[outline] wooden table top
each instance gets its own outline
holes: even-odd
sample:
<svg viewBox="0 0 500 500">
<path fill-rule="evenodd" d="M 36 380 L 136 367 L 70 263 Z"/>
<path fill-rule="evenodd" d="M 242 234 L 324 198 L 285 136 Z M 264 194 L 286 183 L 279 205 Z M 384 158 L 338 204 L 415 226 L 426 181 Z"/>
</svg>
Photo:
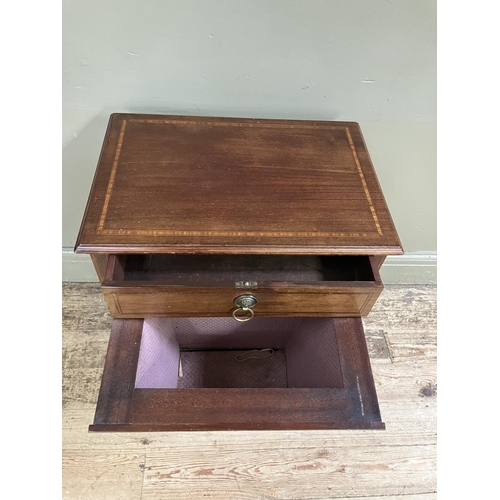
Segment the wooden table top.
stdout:
<svg viewBox="0 0 500 500">
<path fill-rule="evenodd" d="M 402 247 L 381 190 L 358 124 L 353 122 L 272 120 L 126 114 L 113 114 L 110 119 L 97 169 L 75 249 L 76 253 L 174 253 L 335 254 L 402 254 Z"/>
</svg>

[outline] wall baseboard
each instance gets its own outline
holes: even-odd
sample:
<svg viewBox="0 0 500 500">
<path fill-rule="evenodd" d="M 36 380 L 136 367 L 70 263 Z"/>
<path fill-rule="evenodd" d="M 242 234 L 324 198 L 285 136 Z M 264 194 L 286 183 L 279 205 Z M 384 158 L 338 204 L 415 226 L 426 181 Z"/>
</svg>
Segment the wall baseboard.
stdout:
<svg viewBox="0 0 500 500">
<path fill-rule="evenodd" d="M 75 254 L 72 247 L 62 247 L 62 282 L 99 282 L 98 278 L 93 265 L 90 256 L 85 254 Z"/>
<path fill-rule="evenodd" d="M 383 283 L 388 284 L 412 284 L 437 285 L 437 252 L 417 252 L 399 256 L 388 256 L 385 261 L 380 271 L 380 273 Z"/>
<path fill-rule="evenodd" d="M 385 284 L 418 284 L 433 285 L 437 284 L 437 253 L 433 252 L 420 252 L 399 256 L 388 256 L 380 272 L 382 280 Z M 75 254 L 72 248 L 68 247 L 63 247 L 62 254 L 62 277 L 63 281 L 74 282 L 99 282 L 89 255 Z"/>
</svg>

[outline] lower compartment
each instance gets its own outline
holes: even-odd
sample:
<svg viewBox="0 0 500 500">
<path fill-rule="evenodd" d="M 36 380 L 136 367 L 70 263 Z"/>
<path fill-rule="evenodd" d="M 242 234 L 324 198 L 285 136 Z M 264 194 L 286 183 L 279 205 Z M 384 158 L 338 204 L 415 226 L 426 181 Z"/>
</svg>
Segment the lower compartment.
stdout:
<svg viewBox="0 0 500 500">
<path fill-rule="evenodd" d="M 383 429 L 361 321 L 357 318 L 256 318 L 246 323 L 237 323 L 231 318 L 150 318 L 146 319 L 114 319 L 94 423 L 90 431 L 138 431 L 264 429 L 319 429 L 323 428 L 354 429 L 364 428 Z"/>
<path fill-rule="evenodd" d="M 337 346 L 332 320 L 328 318 L 257 318 L 245 323 L 239 323 L 230 318 L 153 318 L 144 319 L 135 388 L 172 389 L 179 388 L 263 388 L 267 387 L 298 388 L 319 388 L 342 387 L 343 383 Z"/>
</svg>

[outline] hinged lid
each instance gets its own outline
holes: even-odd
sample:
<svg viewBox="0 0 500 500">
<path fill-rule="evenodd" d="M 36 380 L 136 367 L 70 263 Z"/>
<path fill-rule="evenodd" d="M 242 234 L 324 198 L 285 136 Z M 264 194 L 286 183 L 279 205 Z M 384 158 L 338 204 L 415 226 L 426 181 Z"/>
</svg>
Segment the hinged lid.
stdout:
<svg viewBox="0 0 500 500">
<path fill-rule="evenodd" d="M 212 253 L 402 254 L 402 248 L 374 171 L 358 124 L 353 122 L 269 120 L 122 114 L 115 114 L 111 117 L 75 251 L 81 253 Z"/>
</svg>

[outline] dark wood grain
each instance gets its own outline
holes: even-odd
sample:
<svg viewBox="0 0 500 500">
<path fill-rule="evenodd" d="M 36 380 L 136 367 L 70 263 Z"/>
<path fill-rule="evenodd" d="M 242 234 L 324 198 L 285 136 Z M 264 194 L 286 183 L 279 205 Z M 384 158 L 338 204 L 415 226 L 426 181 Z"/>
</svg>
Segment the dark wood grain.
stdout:
<svg viewBox="0 0 500 500">
<path fill-rule="evenodd" d="M 350 397 L 348 399 L 353 406 L 352 411 L 358 421 L 372 421 L 381 419 L 380 411 L 371 368 L 362 322 L 360 318 L 339 318 L 335 320 L 334 327 L 337 340 L 342 371 L 346 382 L 345 387 Z"/>
<path fill-rule="evenodd" d="M 241 424 L 288 423 L 308 421 L 323 422 L 334 420 L 348 420 L 351 416 L 344 403 L 345 389 L 289 389 L 273 388 L 259 389 L 239 388 L 205 389 L 136 389 L 134 396 L 134 408 L 131 418 L 131 423 L 152 423 L 191 424 L 217 423 L 221 425 Z"/>
<path fill-rule="evenodd" d="M 386 258 L 386 255 L 375 255 L 374 258 L 377 269 L 379 269 L 380 270 Z"/>
<path fill-rule="evenodd" d="M 90 256 L 95 269 L 99 280 L 101 283 L 105 280 L 105 276 L 108 265 L 108 254 L 91 254 Z"/>
<path fill-rule="evenodd" d="M 105 274 L 104 281 L 105 283 L 108 282 L 124 280 L 125 278 L 125 272 L 127 259 L 127 255 L 119 255 L 111 254 L 108 259 L 108 263 Z"/>
<path fill-rule="evenodd" d="M 103 292 L 112 316 L 116 318 L 161 317 L 202 317 L 230 316 L 235 307 L 234 298 L 250 292 L 260 301 L 253 309 L 256 316 L 323 316 L 340 317 L 363 316 L 367 314 L 382 291 L 382 286 L 354 286 L 348 284 L 343 287 L 331 287 L 322 293 L 313 287 L 306 289 L 287 287 L 252 290 L 242 290 L 214 287 L 205 289 L 155 286 L 103 287 Z"/>
<path fill-rule="evenodd" d="M 82 253 L 154 253 L 353 254 L 401 254 L 402 248 L 357 123 L 347 122 L 242 119 L 124 114 L 113 114 L 111 118 L 75 251 Z"/>
<path fill-rule="evenodd" d="M 123 278 L 104 282 L 103 291 L 112 316 L 116 318 L 150 317 L 229 316 L 235 307 L 233 299 L 245 293 L 252 293 L 259 301 L 253 312 L 258 316 L 328 316 L 335 317 L 364 316 L 368 314 L 383 288 L 374 257 L 361 256 L 357 257 L 317 257 L 295 256 L 291 258 L 280 256 L 135 256 L 128 257 L 127 264 L 131 268 L 124 271 L 123 255 L 119 259 L 110 257 L 107 273 L 108 278 Z M 254 280 L 257 284 L 247 289 L 235 287 L 235 279 Z M 280 278 L 287 281 L 261 281 L 261 277 L 268 280 Z"/>
<path fill-rule="evenodd" d="M 315 256 L 295 255 L 291 256 L 273 255 L 178 255 L 159 254 L 155 255 L 129 255 L 124 268 L 123 259 L 118 265 L 113 261 L 112 266 L 123 270 L 120 275 L 112 271 L 113 280 L 138 281 L 152 280 L 187 286 L 191 285 L 196 286 L 199 282 L 229 283 L 233 285 L 237 281 L 278 282 L 367 281 L 375 281 L 369 257 L 361 256 Z"/>
<path fill-rule="evenodd" d="M 257 429 L 263 430 L 282 429 L 385 429 L 379 410 L 361 320 L 351 319 L 332 319 L 334 335 L 338 337 L 338 353 L 341 365 L 343 382 L 338 381 L 342 388 L 299 389 L 263 388 L 136 389 L 132 389 L 137 366 L 138 320 L 114 320 L 114 333 L 110 342 L 95 422 L 89 429 L 93 431 L 155 431 Z"/>
<path fill-rule="evenodd" d="M 132 400 L 142 333 L 143 320 L 133 319 L 131 320 L 113 320 L 109 343 L 95 415 L 94 424 L 127 423 L 131 420 Z"/>
<path fill-rule="evenodd" d="M 382 422 L 339 422 L 298 422 L 291 425 L 279 422 L 275 422 L 271 425 L 262 424 L 260 425 L 254 425 L 250 423 L 235 423 L 228 426 L 224 426 L 223 430 L 231 431 L 260 430 L 368 430 L 385 430 L 385 424 Z M 107 424 L 89 425 L 89 432 L 161 432 L 184 431 L 214 431 L 221 430 L 220 424 L 206 423 L 201 423 L 196 425 L 181 423 L 176 424 L 164 423 L 155 424 L 143 423 L 134 423 L 132 424 Z"/>
</svg>

